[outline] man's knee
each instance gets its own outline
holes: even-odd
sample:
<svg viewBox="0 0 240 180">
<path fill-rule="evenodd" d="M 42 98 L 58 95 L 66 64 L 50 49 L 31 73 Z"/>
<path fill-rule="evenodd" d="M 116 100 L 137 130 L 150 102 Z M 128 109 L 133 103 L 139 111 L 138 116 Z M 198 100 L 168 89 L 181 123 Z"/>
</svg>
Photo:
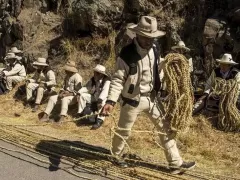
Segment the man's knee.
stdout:
<svg viewBox="0 0 240 180">
<path fill-rule="evenodd" d="M 56 94 L 55 96 L 51 96 L 49 99 L 49 101 L 51 101 L 55 103 L 57 102 L 58 96 Z"/>
<path fill-rule="evenodd" d="M 38 90 L 36 91 L 40 92 L 44 92 L 44 88 L 42 87 L 38 87 Z"/>
<path fill-rule="evenodd" d="M 73 97 L 71 96 L 66 97 L 62 98 L 62 103 L 65 104 L 69 105 L 72 101 Z"/>
<path fill-rule="evenodd" d="M 11 81 L 12 79 L 12 77 L 11 76 L 7 76 L 6 79 L 7 81 Z"/>
<path fill-rule="evenodd" d="M 33 83 L 28 83 L 27 85 L 27 89 L 33 89 L 34 85 Z"/>
</svg>

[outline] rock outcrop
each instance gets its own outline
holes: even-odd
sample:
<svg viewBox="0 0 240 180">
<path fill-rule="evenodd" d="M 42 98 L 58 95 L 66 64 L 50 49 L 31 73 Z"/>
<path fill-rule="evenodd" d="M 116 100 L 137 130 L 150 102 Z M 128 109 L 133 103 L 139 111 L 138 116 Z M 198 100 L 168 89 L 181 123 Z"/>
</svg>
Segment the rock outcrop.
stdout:
<svg viewBox="0 0 240 180">
<path fill-rule="evenodd" d="M 61 54 L 61 44 L 61 39 L 69 39 L 79 38 L 87 36 L 92 38 L 107 37 L 112 34 L 116 34 L 116 53 L 125 44 L 125 38 L 121 38 L 125 31 L 127 23 L 136 23 L 141 15 L 150 15 L 155 16 L 158 20 L 158 28 L 167 32 L 166 37 L 161 39 L 162 49 L 162 53 L 167 52 L 171 46 L 175 44 L 180 40 L 184 40 L 187 46 L 191 48 L 195 69 L 199 70 L 204 69 L 208 75 L 214 65 L 215 59 L 224 53 L 229 52 L 233 54 L 236 61 L 240 62 L 239 56 L 240 26 L 240 0 L 234 0 L 160 0 L 100 0 L 96 1 L 92 0 L 26 0 L 21 1 L 15 0 L 2 0 L 0 3 L 0 21 L 1 25 L 0 30 L 0 57 L 3 58 L 10 46 L 16 45 L 20 48 L 24 48 L 26 55 L 41 56 L 46 57 L 50 55 L 54 58 L 55 54 Z M 204 60 L 200 63 L 198 62 L 201 56 Z M 63 57 L 65 52 L 62 52 Z"/>
</svg>

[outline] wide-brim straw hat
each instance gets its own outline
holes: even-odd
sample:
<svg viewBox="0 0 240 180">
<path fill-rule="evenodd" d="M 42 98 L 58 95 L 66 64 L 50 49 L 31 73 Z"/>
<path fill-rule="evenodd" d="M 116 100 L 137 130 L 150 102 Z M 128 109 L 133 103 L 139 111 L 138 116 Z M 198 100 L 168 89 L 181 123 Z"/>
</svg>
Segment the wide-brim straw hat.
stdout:
<svg viewBox="0 0 240 180">
<path fill-rule="evenodd" d="M 233 60 L 232 55 L 227 53 L 223 55 L 221 59 L 216 59 L 217 62 L 223 64 L 236 65 L 239 64 L 234 61 Z"/>
<path fill-rule="evenodd" d="M 134 32 L 139 35 L 150 38 L 155 38 L 164 36 L 166 33 L 166 32 L 158 30 L 157 27 L 157 22 L 156 18 L 149 16 L 142 16 L 138 24 L 134 24 L 128 27 L 128 29 Z"/>
<path fill-rule="evenodd" d="M 4 59 L 5 60 L 11 60 L 9 59 L 17 60 L 18 59 L 18 55 L 17 57 L 14 53 L 8 53 Z"/>
<path fill-rule="evenodd" d="M 106 68 L 103 66 L 99 64 L 97 65 L 96 66 L 93 70 L 96 72 L 103 74 L 106 76 L 108 76 L 106 72 Z"/>
<path fill-rule="evenodd" d="M 21 53 L 24 52 L 20 50 L 16 47 L 12 47 L 9 51 L 9 53 Z"/>
<path fill-rule="evenodd" d="M 71 61 L 67 62 L 68 63 L 64 66 L 64 70 L 67 71 L 75 73 L 79 72 L 78 71 L 76 67 L 76 65 L 74 61 Z"/>
<path fill-rule="evenodd" d="M 191 50 L 187 47 L 186 47 L 185 43 L 183 41 L 179 41 L 177 45 L 170 48 L 173 50 L 179 50 L 177 49 L 186 50 L 184 51 L 188 52 Z"/>
<path fill-rule="evenodd" d="M 47 62 L 46 58 L 38 58 L 37 61 L 33 62 L 33 65 L 40 66 L 49 66 L 47 63 Z"/>
</svg>

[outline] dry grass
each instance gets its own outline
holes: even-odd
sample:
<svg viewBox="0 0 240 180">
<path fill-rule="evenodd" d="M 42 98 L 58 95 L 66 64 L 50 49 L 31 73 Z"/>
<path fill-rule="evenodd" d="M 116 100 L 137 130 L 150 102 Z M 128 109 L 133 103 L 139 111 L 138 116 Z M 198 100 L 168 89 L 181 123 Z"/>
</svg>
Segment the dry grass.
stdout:
<svg viewBox="0 0 240 180">
<path fill-rule="evenodd" d="M 93 37 L 95 38 L 88 37 L 76 39 L 63 39 L 60 46 L 62 50 L 66 55 L 65 59 L 75 61 L 77 64 L 80 70 L 80 74 L 85 78 L 85 77 L 89 78 L 89 75 L 92 74 L 92 68 L 97 64 L 101 64 L 105 66 L 106 66 L 108 72 L 111 73 L 114 68 L 116 56 L 114 46 L 115 48 L 115 40 L 116 34 L 117 33 L 113 32 L 107 37 Z"/>
<path fill-rule="evenodd" d="M 226 133 L 216 130 L 205 116 L 199 116 L 194 118 L 194 120 L 188 133 L 184 134 L 180 134 L 178 141 L 178 146 L 184 159 L 187 160 L 196 160 L 198 165 L 197 169 L 206 172 L 214 173 L 236 177 L 240 177 L 240 158 L 239 154 L 240 150 L 240 134 Z M 94 145 L 109 148 L 111 140 L 110 135 L 110 129 L 114 124 L 114 120 L 109 117 L 105 122 L 102 128 L 96 131 L 90 131 L 90 126 L 82 126 L 78 127 L 75 123 L 64 123 L 60 125 L 56 125 L 50 124 L 46 126 L 28 127 L 32 130 L 63 139 L 80 141 Z M 0 103 L 1 108 L 0 110 L 1 118 L 0 116 L 1 122 L 13 124 L 39 124 L 37 113 L 32 113 L 30 109 L 24 109 L 21 101 L 15 101 L 12 97 L 13 93 L 6 96 L 1 96 Z M 162 150 L 155 144 L 151 134 L 145 134 L 133 133 L 128 142 L 131 148 L 131 153 L 135 153 L 144 159 L 151 161 L 165 162 L 165 158 Z M 145 115 L 141 115 L 134 125 L 134 129 L 139 130 L 152 130 L 153 126 L 150 120 Z M 114 111 L 115 121 L 117 121 L 119 110 L 119 106 Z M 43 104 L 38 113 L 44 110 L 46 104 Z M 70 109 L 72 115 L 76 109 L 76 108 Z M 73 119 L 69 115 L 68 120 Z M 20 117 L 15 116 L 16 112 Z M 158 136 L 153 138 L 157 140 Z"/>
</svg>

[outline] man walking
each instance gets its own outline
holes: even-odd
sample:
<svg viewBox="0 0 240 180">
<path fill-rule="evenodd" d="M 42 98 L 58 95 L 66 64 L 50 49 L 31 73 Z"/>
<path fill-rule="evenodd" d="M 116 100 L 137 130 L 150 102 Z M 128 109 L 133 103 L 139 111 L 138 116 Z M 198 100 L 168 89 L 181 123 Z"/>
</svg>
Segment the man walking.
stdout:
<svg viewBox="0 0 240 180">
<path fill-rule="evenodd" d="M 122 99 L 121 109 L 117 133 L 126 140 L 130 135 L 132 126 L 133 126 L 139 114 L 142 112 L 146 113 L 159 131 L 167 134 L 165 135 L 160 135 L 161 143 L 164 148 L 165 155 L 173 174 L 177 174 L 182 172 L 182 170 L 187 170 L 191 169 L 195 166 L 195 162 L 184 162 L 179 153 L 175 140 L 170 137 L 167 127 L 164 123 L 168 120 L 161 119 L 162 113 L 155 102 L 156 95 L 160 88 L 160 81 L 158 69 L 158 60 L 160 56 L 157 50 L 157 47 L 154 43 L 154 38 L 165 36 L 165 32 L 158 30 L 156 18 L 148 16 L 142 16 L 138 24 L 128 28 L 136 33 L 136 37 L 131 44 L 123 48 L 117 60 L 117 68 L 115 73 L 111 82 L 108 98 L 102 112 L 103 115 L 108 115 L 113 109 L 120 95 Z M 125 144 L 123 139 L 116 135 L 115 134 L 112 144 L 112 153 L 119 159 L 118 166 L 127 167 L 127 165 L 125 161 L 120 158 Z"/>
</svg>

